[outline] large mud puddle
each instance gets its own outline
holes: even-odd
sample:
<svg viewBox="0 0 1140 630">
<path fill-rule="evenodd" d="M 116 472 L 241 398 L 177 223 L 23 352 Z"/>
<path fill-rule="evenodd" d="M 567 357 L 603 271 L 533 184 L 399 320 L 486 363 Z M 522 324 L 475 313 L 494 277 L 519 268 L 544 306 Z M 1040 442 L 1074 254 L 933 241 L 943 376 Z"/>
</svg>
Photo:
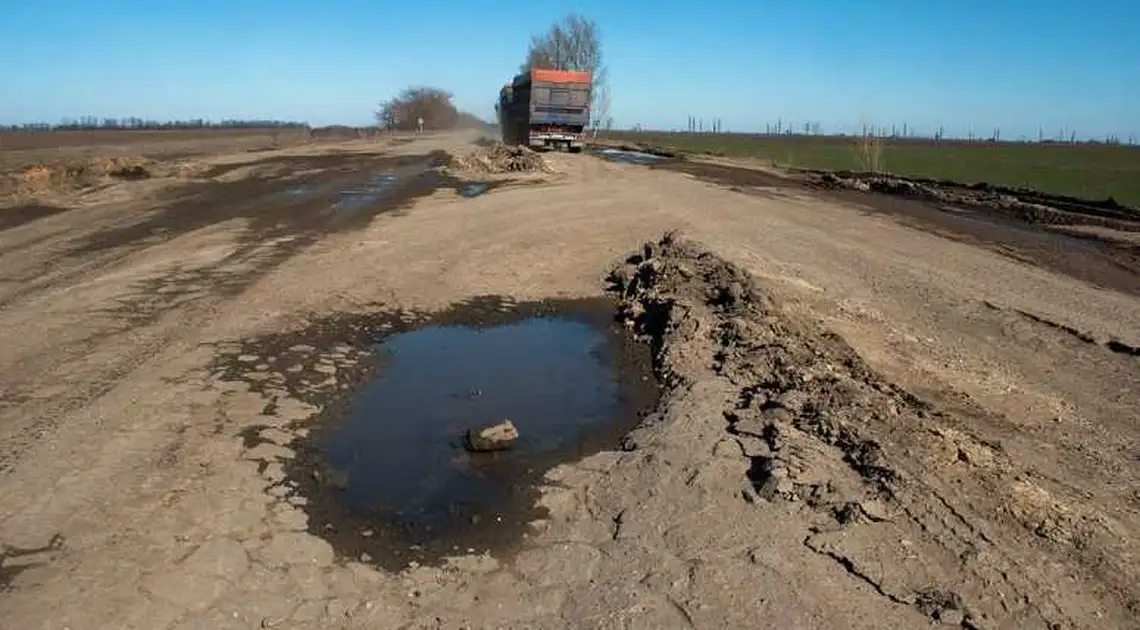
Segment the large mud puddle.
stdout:
<svg viewBox="0 0 1140 630">
<path fill-rule="evenodd" d="M 253 340 L 230 349 L 218 362 L 226 378 L 244 380 L 271 401 L 293 398 L 324 407 L 318 416 L 292 426 L 291 455 L 278 461 L 264 461 L 263 472 L 279 465 L 282 475 L 270 492 L 307 512 L 309 531 L 328 540 L 344 556 L 398 570 L 414 563 L 437 563 L 449 556 L 488 553 L 501 557 L 525 540 L 529 523 L 544 516 L 536 504 L 543 474 L 555 465 L 616 445 L 656 403 L 658 389 L 652 374 L 649 347 L 635 341 L 614 322 L 614 304 L 604 299 L 516 303 L 500 298 L 480 298 L 432 315 L 400 312 L 335 317 L 299 332 Z M 463 440 L 469 428 L 509 419 L 520 434 L 512 449 L 487 453 L 466 451 Z M 255 426 L 245 433 L 247 447 L 257 448 L 262 430 Z M 266 407 L 266 414 L 274 414 L 276 402 Z"/>
<path fill-rule="evenodd" d="M 439 161 L 439 158 L 430 158 L 425 160 L 372 174 L 368 180 L 352 184 L 339 191 L 340 196 L 333 209 L 339 211 L 351 211 L 373 207 L 389 199 L 395 199 L 406 188 L 422 188 L 425 183 L 416 181 L 428 176 Z"/>
<path fill-rule="evenodd" d="M 501 181 L 468 181 L 455 178 L 438 169 L 449 160 L 445 153 L 436 152 L 427 156 L 405 156 L 377 161 L 373 169 L 363 171 L 349 178 L 290 186 L 282 192 L 283 197 L 292 201 L 320 198 L 334 198 L 330 205 L 331 210 L 340 214 L 379 209 L 388 209 L 406 205 L 410 201 L 428 195 L 440 189 L 453 189 L 457 195 L 466 198 L 476 197 L 506 183 Z"/>
<path fill-rule="evenodd" d="M 265 169 L 288 166 L 302 174 L 283 176 L 264 203 L 268 206 L 295 206 L 301 204 L 311 204 L 335 220 L 405 209 L 418 200 L 440 190 L 449 189 L 462 198 L 476 197 L 507 184 L 504 180 L 492 181 L 461 179 L 441 169 L 450 159 L 448 153 L 436 151 L 425 155 L 384 156 L 354 155 L 341 156 L 331 155 L 316 159 L 295 158 L 292 162 L 282 159 L 266 160 Z M 220 168 L 208 174 L 216 177 L 226 173 Z M 243 184 L 245 180 L 236 180 L 233 184 Z"/>
</svg>

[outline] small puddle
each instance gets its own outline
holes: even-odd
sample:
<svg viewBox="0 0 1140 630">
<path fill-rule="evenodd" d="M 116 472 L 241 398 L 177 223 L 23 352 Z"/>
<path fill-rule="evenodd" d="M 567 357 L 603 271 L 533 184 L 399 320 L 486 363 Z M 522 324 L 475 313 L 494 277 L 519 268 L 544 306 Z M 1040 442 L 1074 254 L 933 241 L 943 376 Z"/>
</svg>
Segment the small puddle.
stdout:
<svg viewBox="0 0 1140 630">
<path fill-rule="evenodd" d="M 473 198 L 481 195 L 488 191 L 490 187 L 490 184 L 485 182 L 473 182 L 463 186 L 460 190 L 459 194 L 465 198 Z"/>
<path fill-rule="evenodd" d="M 439 313 L 419 316 L 395 313 L 315 325 L 313 333 L 292 333 L 289 338 L 250 343 L 226 367 L 246 370 L 263 361 L 262 370 L 247 376 L 255 388 L 275 380 L 301 384 L 293 396 L 326 408 L 312 433 L 290 445 L 299 455 L 284 462 L 288 491 L 309 515 L 309 531 L 328 540 L 341 555 L 400 571 L 411 562 L 434 564 L 449 556 L 488 552 L 499 557 L 517 547 L 527 535 L 529 523 L 545 515 L 536 505 L 543 473 L 558 464 L 616 446 L 658 400 L 658 385 L 652 374 L 650 350 L 614 323 L 614 304 L 605 298 L 515 303 L 498 298 L 479 298 Z M 470 454 L 462 445 L 468 428 L 510 419 L 521 435 L 511 450 Z M 367 353 L 373 357 L 355 379 L 337 371 L 328 397 L 307 396 L 309 384 L 327 377 L 338 357 Z M 318 356 L 321 347 L 338 348 L 330 359 L 311 355 L 308 360 L 288 356 L 293 347 L 312 348 Z M 273 374 L 276 365 L 293 365 L 277 379 Z M 302 371 L 303 361 L 318 361 Z"/>
<path fill-rule="evenodd" d="M 381 360 L 378 376 L 358 393 L 347 417 L 316 443 L 326 464 L 340 475 L 344 502 L 356 510 L 370 512 L 402 528 L 426 535 L 434 529 L 465 539 L 465 546 L 488 547 L 505 519 L 519 520 L 521 506 L 509 505 L 518 484 L 532 475 L 547 456 L 559 453 L 576 454 L 578 444 L 625 416 L 625 429 L 636 415 L 626 407 L 633 393 L 621 382 L 617 361 L 621 353 L 613 331 L 582 313 L 554 312 L 492 326 L 434 325 L 390 336 L 377 346 Z M 517 426 L 521 437 L 510 451 L 471 454 L 462 447 L 467 428 L 509 419 Z M 482 536 L 463 535 L 462 531 L 483 519 L 491 529 Z M 427 539 L 408 542 L 424 545 Z"/>
<path fill-rule="evenodd" d="M 607 160 L 612 162 L 645 165 L 653 164 L 665 158 L 661 156 L 643 152 L 610 148 L 601 148 L 593 151 L 594 153 Z"/>
<path fill-rule="evenodd" d="M 314 194 L 311 187 L 306 185 L 301 185 L 288 188 L 282 194 L 288 198 L 301 199 L 309 197 Z"/>
<path fill-rule="evenodd" d="M 408 205 L 416 199 L 443 188 L 453 189 L 460 197 L 475 198 L 508 183 L 504 181 L 468 181 L 459 179 L 435 168 L 446 161 L 446 154 L 436 152 L 425 156 L 400 156 L 383 160 L 377 169 L 353 173 L 346 177 L 321 173 L 306 180 L 296 180 L 277 193 L 282 201 L 289 203 L 300 203 L 315 199 L 332 199 L 329 208 L 334 214 L 356 216 L 365 211 L 397 209 Z"/>
</svg>

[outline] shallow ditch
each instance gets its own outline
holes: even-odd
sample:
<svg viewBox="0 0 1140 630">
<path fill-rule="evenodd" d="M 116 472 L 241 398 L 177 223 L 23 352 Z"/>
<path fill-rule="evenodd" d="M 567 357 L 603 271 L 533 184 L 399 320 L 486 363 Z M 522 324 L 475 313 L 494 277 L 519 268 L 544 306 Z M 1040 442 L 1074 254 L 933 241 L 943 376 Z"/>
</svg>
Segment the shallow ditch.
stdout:
<svg viewBox="0 0 1140 630">
<path fill-rule="evenodd" d="M 222 379 L 244 381 L 269 400 L 264 413 L 271 416 L 284 398 L 294 398 L 323 408 L 321 414 L 293 426 L 292 455 L 284 459 L 262 459 L 261 468 L 271 479 L 270 493 L 306 511 L 310 532 L 329 541 L 339 554 L 398 571 L 412 563 L 434 564 L 449 556 L 486 552 L 503 557 L 525 540 L 530 522 L 545 516 L 536 503 L 543 474 L 554 466 L 617 445 L 657 402 L 658 387 L 652 372 L 649 346 L 635 341 L 615 320 L 615 304 L 604 298 L 516 303 L 501 297 L 480 297 L 436 313 L 384 312 L 366 315 L 336 315 L 317 321 L 300 331 L 254 339 L 223 348 L 214 368 Z M 462 446 L 466 428 L 511 419 L 521 434 L 513 449 L 492 453 L 469 453 Z M 273 430 L 255 426 L 243 432 L 247 448 L 256 449 Z"/>
</svg>

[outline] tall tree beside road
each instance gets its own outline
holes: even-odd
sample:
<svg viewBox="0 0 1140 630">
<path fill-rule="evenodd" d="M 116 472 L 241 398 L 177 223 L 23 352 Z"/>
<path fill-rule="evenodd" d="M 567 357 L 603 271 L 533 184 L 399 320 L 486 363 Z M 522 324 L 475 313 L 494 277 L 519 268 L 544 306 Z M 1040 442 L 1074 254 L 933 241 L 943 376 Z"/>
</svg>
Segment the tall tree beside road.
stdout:
<svg viewBox="0 0 1140 630">
<path fill-rule="evenodd" d="M 541 35 L 532 36 L 526 58 L 521 65 L 521 71 L 526 72 L 533 68 L 543 68 L 565 70 L 589 70 L 592 74 L 591 97 L 591 112 L 595 131 L 604 124 L 608 124 L 610 105 L 608 78 L 603 61 L 599 30 L 595 21 L 572 12 Z"/>
</svg>

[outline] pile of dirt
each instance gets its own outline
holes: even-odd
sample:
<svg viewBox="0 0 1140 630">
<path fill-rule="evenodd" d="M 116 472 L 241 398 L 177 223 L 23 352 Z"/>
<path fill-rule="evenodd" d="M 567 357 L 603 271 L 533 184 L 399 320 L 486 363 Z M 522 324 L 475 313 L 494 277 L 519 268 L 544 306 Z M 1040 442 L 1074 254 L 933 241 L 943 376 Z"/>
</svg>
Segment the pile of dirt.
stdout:
<svg viewBox="0 0 1140 630">
<path fill-rule="evenodd" d="M 808 175 L 808 183 L 822 188 L 859 190 L 935 202 L 982 208 L 997 211 L 1030 223 L 1053 225 L 1074 225 L 1101 226 L 1124 231 L 1140 231 L 1140 210 L 1123 205 L 1111 197 L 1104 200 L 1084 200 L 1072 197 L 1046 194 L 1037 191 L 994 186 L 986 183 L 964 184 L 956 182 L 906 178 L 891 175 L 836 172 L 813 172 Z"/>
<path fill-rule="evenodd" d="M 873 375 L 853 350 L 839 338 L 787 314 L 745 271 L 676 233 L 668 233 L 658 242 L 648 243 L 610 274 L 620 295 L 619 317 L 659 348 L 656 359 L 665 379 L 675 385 L 691 378 L 693 350 L 703 346 L 714 358 L 713 372 L 743 386 L 733 409 L 725 410 L 728 434 L 759 440 L 743 450 L 753 459 L 753 481 L 761 495 L 771 499 L 775 491 L 810 501 L 818 509 L 834 512 L 860 496 L 888 494 L 900 475 L 887 461 L 878 441 L 863 436 L 860 427 L 870 415 L 893 416 L 908 408 L 916 415 L 924 415 L 927 406 Z M 792 452 L 777 445 L 800 439 L 828 443 L 842 462 L 812 462 L 822 468 L 847 468 L 855 476 L 838 474 L 823 487 L 796 487 L 795 476 L 773 472 L 779 469 L 803 469 L 808 462 L 786 460 Z"/>
<path fill-rule="evenodd" d="M 542 157 L 527 147 L 519 146 L 508 146 L 501 143 L 497 143 L 483 147 L 463 156 L 451 156 L 449 166 L 458 170 L 471 172 L 490 173 L 540 172 L 550 172 L 550 167 Z"/>
<path fill-rule="evenodd" d="M 1100 524 L 1100 516 L 1057 503 L 1049 493 L 1018 478 L 1002 445 L 975 437 L 966 430 L 968 416 L 987 413 L 968 405 L 950 407 L 917 398 L 875 373 L 842 338 L 820 327 L 812 317 L 784 309 L 762 282 L 700 245 L 670 233 L 619 264 L 610 277 L 620 297 L 620 318 L 654 345 L 657 366 L 668 390 L 660 409 L 685 409 L 650 418 L 626 438 L 624 449 L 656 453 L 690 423 L 691 449 L 666 453 L 670 465 L 684 469 L 691 453 L 710 452 L 715 458 L 742 459 L 741 499 L 756 508 L 754 515 L 736 515 L 741 528 L 779 522 L 779 531 L 756 530 L 760 539 L 784 535 L 801 540 L 804 549 L 870 586 L 888 605 L 906 607 L 932 621 L 963 627 L 1077 627 L 1091 605 L 1104 612 L 1107 625 L 1123 622 L 1136 600 L 1135 572 L 1127 561 L 1133 540 L 1121 540 Z M 659 531 L 673 531 L 667 515 L 671 504 L 642 498 Z M 701 408 L 695 415 L 688 400 L 700 392 L 717 392 L 722 409 Z M 694 465 L 689 481 L 711 474 Z M 1078 580 L 1072 588 L 1055 588 L 1062 581 Z M 689 495 L 679 494 L 667 499 L 674 504 Z M 686 506 L 694 514 L 707 505 Z"/>
<path fill-rule="evenodd" d="M 33 195 L 51 191 L 74 190 L 91 187 L 110 180 L 141 180 L 156 176 L 157 162 L 141 157 L 99 157 L 82 160 L 73 160 L 56 163 L 41 162 L 25 166 L 18 171 L 0 176 L 0 193 Z"/>
</svg>

